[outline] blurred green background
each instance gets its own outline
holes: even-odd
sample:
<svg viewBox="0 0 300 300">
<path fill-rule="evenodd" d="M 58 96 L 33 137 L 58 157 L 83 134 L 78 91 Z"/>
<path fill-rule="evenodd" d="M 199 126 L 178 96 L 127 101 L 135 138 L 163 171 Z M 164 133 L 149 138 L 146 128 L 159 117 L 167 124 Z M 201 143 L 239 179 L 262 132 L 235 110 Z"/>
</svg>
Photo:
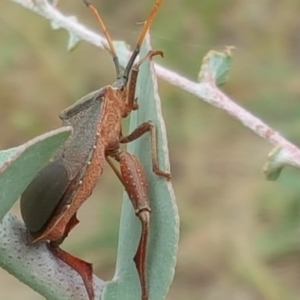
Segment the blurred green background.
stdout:
<svg viewBox="0 0 300 300">
<path fill-rule="evenodd" d="M 161 81 L 159 85 L 169 141 L 173 182 L 181 217 L 181 235 L 175 279 L 167 299 L 171 300 L 188 299 L 220 300 L 300 299 L 300 173 L 296 170 L 287 167 L 277 182 L 266 182 L 261 170 L 271 146 L 228 116 L 171 85 Z M 229 81 L 224 88 L 225 92 L 296 144 L 300 142 L 300 4 L 299 0 L 280 1 L 270 0 L 239 1 L 235 0 L 165 0 L 151 31 L 153 47 L 165 51 L 165 59 L 156 58 L 157 62 L 193 80 L 197 77 L 202 57 L 211 49 L 220 50 L 226 45 L 236 45 Z M 108 54 L 83 41 L 71 54 L 66 52 L 67 36 L 65 31 L 53 31 L 48 21 L 8 1 L 1 1 L 0 6 L 0 145 L 2 149 L 18 145 L 37 135 L 60 126 L 59 112 L 85 94 L 114 81 L 114 68 Z M 65 249 L 94 264 L 95 272 L 101 277 L 108 280 L 113 276 L 116 255 L 122 188 L 111 169 L 107 166 L 92 197 L 79 211 L 80 226 L 74 229 L 64 245 Z M 140 28 L 137 22 L 143 21 L 154 1 L 128 0 L 94 0 L 114 38 L 134 45 Z M 0 269 L 0 299 L 27 299 L 35 300 L 43 298 Z M 84 24 L 98 31 L 97 24 L 80 0 L 61 0 L 58 8 L 68 15 L 74 15 Z M 14 212 L 19 213 L 16 205 Z"/>
</svg>

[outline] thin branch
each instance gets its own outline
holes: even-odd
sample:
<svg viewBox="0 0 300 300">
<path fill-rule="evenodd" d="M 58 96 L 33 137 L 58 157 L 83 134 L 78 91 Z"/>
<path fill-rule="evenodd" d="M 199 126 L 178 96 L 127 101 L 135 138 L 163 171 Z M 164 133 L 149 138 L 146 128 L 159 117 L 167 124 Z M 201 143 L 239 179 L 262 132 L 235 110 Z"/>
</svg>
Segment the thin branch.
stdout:
<svg viewBox="0 0 300 300">
<path fill-rule="evenodd" d="M 277 132 L 259 119 L 237 104 L 213 84 L 209 82 L 201 83 L 194 82 L 180 75 L 155 63 L 155 68 L 157 76 L 173 85 L 178 87 L 190 93 L 208 103 L 223 110 L 230 115 L 239 121 L 259 136 L 263 138 L 273 145 L 282 149 L 280 157 L 278 157 L 278 163 L 283 164 L 288 164 L 300 168 L 300 150 L 293 144 L 287 140 Z M 35 12 L 48 19 L 57 26 L 66 30 L 71 34 L 76 35 L 79 39 L 84 40 L 102 49 L 107 49 L 107 43 L 104 37 L 91 31 L 82 25 L 78 23 L 72 18 L 65 16 L 52 6 L 45 0 L 16 0 L 10 0 Z M 126 58 L 130 56 L 130 51 L 123 53 Z"/>
</svg>

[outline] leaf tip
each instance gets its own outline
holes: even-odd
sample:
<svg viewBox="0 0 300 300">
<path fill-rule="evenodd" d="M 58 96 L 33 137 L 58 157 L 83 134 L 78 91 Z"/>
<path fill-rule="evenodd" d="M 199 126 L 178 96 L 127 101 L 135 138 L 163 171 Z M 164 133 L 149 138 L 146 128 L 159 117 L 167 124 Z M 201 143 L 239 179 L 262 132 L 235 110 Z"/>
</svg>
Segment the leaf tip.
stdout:
<svg viewBox="0 0 300 300">
<path fill-rule="evenodd" d="M 235 48 L 234 46 L 226 46 L 224 50 L 220 52 L 221 51 L 210 50 L 205 56 L 202 61 L 201 68 L 198 75 L 198 82 L 208 81 L 212 81 L 218 85 L 218 86 L 222 85 L 227 81 L 231 65 L 232 59 L 232 53 Z"/>
<path fill-rule="evenodd" d="M 284 164 L 282 160 L 282 148 L 279 147 L 275 147 L 268 155 L 268 159 L 266 163 L 263 168 L 263 171 L 267 179 L 267 180 L 274 181 L 279 177 L 284 166 Z"/>
</svg>

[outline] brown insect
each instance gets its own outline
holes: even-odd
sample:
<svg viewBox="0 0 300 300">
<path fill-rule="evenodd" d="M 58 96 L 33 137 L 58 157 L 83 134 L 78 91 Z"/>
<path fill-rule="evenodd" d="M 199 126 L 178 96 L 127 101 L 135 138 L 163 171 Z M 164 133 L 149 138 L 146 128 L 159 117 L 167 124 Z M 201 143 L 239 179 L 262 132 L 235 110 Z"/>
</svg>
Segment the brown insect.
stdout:
<svg viewBox="0 0 300 300">
<path fill-rule="evenodd" d="M 153 51 L 134 65 L 134 62 L 139 53 L 142 42 L 163 0 L 156 1 L 144 25 L 135 48 L 124 71 L 120 70 L 119 61 L 111 39 L 101 18 L 94 6 L 84 0 L 85 4 L 90 8 L 96 17 L 106 37 L 118 77 L 113 84 L 104 87 L 87 95 L 60 113 L 64 126 L 72 126 L 74 131 L 73 135 L 56 153 L 49 163 L 30 184 L 22 195 L 21 200 L 21 213 L 30 234 L 32 243 L 40 241 L 48 241 L 48 248 L 59 258 L 78 272 L 83 280 L 90 300 L 94 299 L 94 293 L 92 275 L 92 265 L 66 252 L 59 247 L 72 229 L 78 222 L 76 215 L 77 211 L 82 204 L 91 194 L 103 169 L 106 160 L 124 186 L 129 196 L 137 216 L 141 222 L 142 229 L 139 244 L 134 259 L 140 280 L 142 300 L 149 300 L 146 274 L 146 264 L 147 246 L 149 231 L 150 209 L 148 200 L 147 181 L 144 169 L 137 157 L 121 149 L 120 144 L 131 142 L 146 133 L 150 132 L 151 140 L 153 173 L 170 180 L 170 175 L 159 168 L 157 158 L 156 130 L 154 124 L 150 121 L 143 123 L 127 136 L 122 134 L 122 120 L 139 107 L 135 98 L 135 90 L 139 67 L 146 59 L 150 59 L 156 55 L 162 55 L 162 51 Z M 120 170 L 114 165 L 112 158 L 120 163 Z"/>
</svg>

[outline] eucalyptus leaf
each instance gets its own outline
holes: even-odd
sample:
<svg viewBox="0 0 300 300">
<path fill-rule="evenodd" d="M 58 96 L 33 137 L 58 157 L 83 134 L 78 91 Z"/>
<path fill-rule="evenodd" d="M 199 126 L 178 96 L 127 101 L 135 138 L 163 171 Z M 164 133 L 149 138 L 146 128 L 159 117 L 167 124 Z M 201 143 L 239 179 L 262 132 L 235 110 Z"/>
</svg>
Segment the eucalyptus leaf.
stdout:
<svg viewBox="0 0 300 300">
<path fill-rule="evenodd" d="M 177 253 L 179 236 L 179 218 L 173 190 L 171 183 L 165 179 L 154 174 L 152 169 L 150 137 L 148 133 L 129 144 L 127 150 L 139 157 L 146 171 L 149 185 L 149 198 L 152 211 L 151 215 L 150 234 L 148 246 L 147 272 L 149 288 L 149 299 L 164 299 L 168 291 L 173 279 Z M 132 205 L 126 193 L 124 192 L 120 225 L 117 262 L 115 274 L 113 280 L 106 285 L 101 300 L 108 300 L 116 299 L 129 300 L 140 300 L 141 296 L 140 283 L 133 259 L 136 251 L 140 236 L 141 225 L 139 220 L 135 215 Z M 137 112 L 132 112 L 130 120 L 130 132 L 143 122 L 151 120 L 156 124 L 157 133 L 158 159 L 160 168 L 166 171 L 170 170 L 166 135 L 166 131 L 161 112 L 160 99 L 158 93 L 157 82 L 152 62 L 147 61 L 141 66 L 137 84 L 136 95 L 138 99 L 139 108 Z M 148 36 L 141 49 L 140 57 L 144 57 L 151 48 Z"/>
<path fill-rule="evenodd" d="M 4 217 L 27 186 L 50 158 L 54 151 L 68 138 L 72 131 L 71 127 L 63 127 L 37 137 L 26 143 L 18 147 L 7 150 L 0 151 L 0 220 Z"/>
<path fill-rule="evenodd" d="M 32 245 L 29 241 L 25 225 L 13 215 L 9 213 L 0 221 L 0 266 L 8 272 L 16 277 L 21 281 L 42 295 L 48 300 L 68 300 L 72 299 L 81 300 L 86 300 L 87 296 L 85 288 L 82 283 L 82 279 L 76 271 L 58 259 L 54 258 L 52 253 L 48 249 L 45 242 L 39 243 Z M 103 282 L 94 275 L 94 284 L 96 299 L 100 298 Z"/>
<path fill-rule="evenodd" d="M 284 166 L 284 164 L 282 158 L 283 153 L 282 148 L 278 147 L 276 147 L 269 153 L 267 162 L 264 167 L 263 170 L 268 180 L 273 181 L 274 181 L 279 177 Z"/>
<path fill-rule="evenodd" d="M 214 80 L 215 84 L 219 86 L 224 84 L 227 80 L 229 73 L 231 65 L 232 57 L 232 50 L 235 48 L 231 46 L 230 47 L 226 47 L 224 51 L 220 52 L 212 50 L 208 52 L 206 56 L 203 59 L 201 68 L 198 77 L 199 82 L 209 81 Z"/>
<path fill-rule="evenodd" d="M 24 223 L 19 220 L 10 213 L 6 213 L 23 191 L 49 159 L 59 146 L 69 137 L 72 132 L 72 127 L 66 126 L 42 135 L 18 147 L 0 152 L 0 213 L 5 215 L 0 222 L 0 266 L 49 300 L 63 300 L 74 299 L 83 300 L 87 297 L 85 288 L 82 283 L 82 279 L 77 272 L 58 259 L 54 259 L 53 254 L 49 252 L 44 242 L 32 245 L 29 240 Z M 99 300 L 102 289 L 103 282 L 94 275 L 94 280 L 95 293 Z"/>
</svg>

